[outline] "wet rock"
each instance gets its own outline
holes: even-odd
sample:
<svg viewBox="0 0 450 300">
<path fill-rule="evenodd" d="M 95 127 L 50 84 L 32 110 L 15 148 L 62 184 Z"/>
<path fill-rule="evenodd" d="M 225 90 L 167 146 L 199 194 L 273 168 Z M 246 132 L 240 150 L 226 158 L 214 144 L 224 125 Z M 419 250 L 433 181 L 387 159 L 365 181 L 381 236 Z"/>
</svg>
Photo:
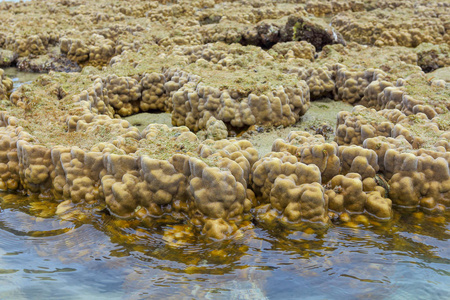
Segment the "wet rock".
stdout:
<svg viewBox="0 0 450 300">
<path fill-rule="evenodd" d="M 8 67 L 12 65 L 16 60 L 18 58 L 18 54 L 15 52 L 8 50 L 6 50 L 0 49 L 0 67 Z"/>
<path fill-rule="evenodd" d="M 327 30 L 320 25 L 312 22 L 308 20 L 301 17 L 294 16 L 290 16 L 286 24 L 280 32 L 280 40 L 284 42 L 293 41 L 306 41 L 315 46 L 317 51 L 321 51 L 324 46 L 331 44 L 341 44 L 346 45 L 345 41 L 341 35 L 337 32 L 331 30 Z"/>
<path fill-rule="evenodd" d="M 261 22 L 263 23 L 258 24 L 256 28 L 256 30 L 258 34 L 260 45 L 264 47 L 270 47 L 279 42 L 280 38 L 280 29 L 277 25 L 266 22 Z"/>
<path fill-rule="evenodd" d="M 440 68 L 428 74 L 429 78 L 429 80 L 443 80 L 448 83 L 450 83 L 450 67 L 443 67 L 445 68 Z"/>
<path fill-rule="evenodd" d="M 244 132 L 246 133 L 242 134 L 241 138 L 244 139 L 250 139 L 251 137 L 251 136 L 248 132 Z"/>
<path fill-rule="evenodd" d="M 263 133 L 264 131 L 264 127 L 258 126 L 256 131 L 259 133 Z"/>
<path fill-rule="evenodd" d="M 331 29 L 326 29 L 321 25 L 299 16 L 290 16 L 284 27 L 282 24 L 266 21 L 260 23 L 254 27 L 246 30 L 240 33 L 241 36 L 239 42 L 244 45 L 253 45 L 265 48 L 270 48 L 278 43 L 297 41 L 305 41 L 313 45 L 317 51 L 321 51 L 324 46 L 332 44 L 340 44 L 345 45 L 346 43 L 342 36 L 337 32 Z"/>
<path fill-rule="evenodd" d="M 334 133 L 334 130 L 330 125 L 326 124 L 322 124 L 320 125 L 311 125 L 309 129 L 310 130 L 314 132 L 316 134 L 322 135 L 325 139 L 329 139 L 331 135 L 335 134 Z M 306 130 L 308 130 L 307 128 Z"/>
<path fill-rule="evenodd" d="M 17 59 L 17 66 L 21 71 L 41 73 L 45 73 L 50 71 L 63 72 L 81 72 L 81 67 L 76 63 L 63 56 L 56 56 L 51 54 L 49 55 L 35 56 L 31 55 Z"/>
</svg>

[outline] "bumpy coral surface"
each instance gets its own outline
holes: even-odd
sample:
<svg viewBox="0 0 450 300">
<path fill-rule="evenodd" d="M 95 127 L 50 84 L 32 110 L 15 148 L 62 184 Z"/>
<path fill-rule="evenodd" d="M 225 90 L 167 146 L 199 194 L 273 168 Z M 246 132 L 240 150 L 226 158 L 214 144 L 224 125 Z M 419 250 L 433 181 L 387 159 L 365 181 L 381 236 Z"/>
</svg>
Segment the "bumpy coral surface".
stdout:
<svg viewBox="0 0 450 300">
<path fill-rule="evenodd" d="M 0 4 L 0 67 L 16 66 L 24 70 L 48 73 L 12 92 L 13 83 L 0 68 L 0 189 L 66 200 L 73 204 L 100 205 L 118 217 L 151 220 L 151 224 L 188 222 L 208 237 L 219 239 L 235 234 L 252 218 L 269 226 L 279 223 L 287 227 L 310 223 L 325 227 L 331 222 L 347 221 L 350 215 L 366 215 L 379 221 L 391 220 L 393 210 L 399 207 L 439 214 L 450 208 L 450 86 L 445 71 L 450 65 L 449 5 L 445 2 L 429 1 L 247 1 L 130 1 L 50 0 Z M 313 101 L 325 98 L 354 105 L 353 111 L 341 111 L 334 117 L 336 128 L 324 125 L 314 135 L 302 129 Z M 142 112 L 171 112 L 173 127 L 152 123 L 141 131 L 122 118 Z M 275 130 L 295 125 L 287 136 L 276 136 L 269 142 L 272 151 L 264 156 L 244 136 L 271 128 Z M 62 201 L 60 210 L 69 205 Z"/>
<path fill-rule="evenodd" d="M 13 88 L 13 83 L 11 79 L 6 76 L 5 77 L 4 70 L 2 69 L 0 69 L 0 100 L 7 100 L 8 98 L 9 91 Z"/>
</svg>

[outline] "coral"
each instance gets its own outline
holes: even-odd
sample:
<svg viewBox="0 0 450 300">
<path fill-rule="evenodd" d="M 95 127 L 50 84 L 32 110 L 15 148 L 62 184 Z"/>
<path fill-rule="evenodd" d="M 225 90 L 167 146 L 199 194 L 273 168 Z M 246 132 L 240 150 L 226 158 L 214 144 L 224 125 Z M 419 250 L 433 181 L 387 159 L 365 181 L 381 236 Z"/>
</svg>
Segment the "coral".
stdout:
<svg viewBox="0 0 450 300">
<path fill-rule="evenodd" d="M 219 121 L 217 120 L 213 117 L 212 117 L 207 121 L 206 128 L 206 138 L 216 140 L 226 139 L 228 135 L 228 132 L 225 124 L 223 121 Z"/>
<path fill-rule="evenodd" d="M 321 173 L 322 180 L 324 183 L 328 182 L 331 178 L 338 174 L 339 174 L 341 162 L 338 153 L 338 146 L 335 142 L 330 143 L 326 143 L 324 137 L 320 135 L 313 136 L 307 132 L 297 131 L 291 131 L 287 137 L 286 141 L 279 139 L 275 140 L 272 146 L 272 151 L 277 152 L 282 152 L 286 151 L 297 157 L 298 161 L 307 164 L 313 164 L 317 166 Z"/>
<path fill-rule="evenodd" d="M 305 8 L 307 12 L 312 14 L 316 16 L 317 17 L 322 17 L 324 16 L 332 13 L 332 4 L 328 2 L 324 2 L 308 1 Z"/>
<path fill-rule="evenodd" d="M 365 6 L 363 2 L 359 1 L 339 1 L 333 0 L 335 1 L 307 1 L 305 7 L 306 11 L 318 17 L 323 17 L 327 15 L 333 14 L 337 14 L 344 11 L 351 11 L 355 12 L 360 11 L 366 11 Z"/>
<path fill-rule="evenodd" d="M 332 69 L 332 66 L 321 66 L 323 67 L 312 68 L 298 67 L 294 67 L 289 70 L 289 73 L 293 73 L 298 75 L 299 79 L 305 80 L 307 82 L 310 92 L 311 98 L 318 98 L 325 97 L 333 93 L 335 89 L 335 85 L 334 78 L 335 74 Z"/>
<path fill-rule="evenodd" d="M 429 72 L 439 68 L 446 67 L 450 65 L 450 57 L 449 55 L 450 51 L 450 47 L 446 44 L 435 45 L 428 43 L 423 43 L 414 49 L 417 54 L 418 58 L 418 64 L 425 72 Z"/>
<path fill-rule="evenodd" d="M 300 115 L 304 114 L 309 106 L 309 100 L 305 95 L 306 84 L 300 81 L 297 86 L 289 87 L 280 87 L 267 93 L 267 95 L 261 95 L 251 94 L 247 97 L 243 99 L 236 93 L 231 93 L 199 84 L 195 86 L 191 85 L 185 85 L 173 95 L 173 102 L 174 106 L 173 119 L 177 119 L 176 126 L 185 125 L 194 130 L 194 131 L 205 128 L 206 123 L 211 116 L 230 124 L 234 127 L 240 127 L 258 124 L 265 125 L 270 124 L 275 126 L 292 124 L 296 122 Z"/>
<path fill-rule="evenodd" d="M 297 223 L 304 221 L 328 223 L 327 206 L 327 198 L 324 194 L 324 188 L 320 185 L 321 177 L 318 167 L 312 164 L 308 165 L 298 162 L 296 157 L 286 152 L 271 152 L 259 160 L 253 165 L 252 172 L 252 186 L 258 200 L 262 204 L 270 202 L 270 206 L 267 209 L 271 212 L 265 211 L 261 217 L 265 219 L 267 215 L 276 215 L 284 224 Z M 257 210 L 261 211 L 261 207 Z"/>
<path fill-rule="evenodd" d="M 108 39 L 102 38 L 104 37 L 99 35 L 93 37 L 94 41 L 90 44 L 87 44 L 82 40 L 74 38 L 61 38 L 60 49 L 61 53 L 66 54 L 69 59 L 81 65 L 83 65 L 89 62 L 90 65 L 99 66 L 106 65 L 110 60 L 113 56 L 115 52 L 115 46 L 114 42 Z"/>
<path fill-rule="evenodd" d="M 329 183 L 326 191 L 329 201 L 329 209 L 338 213 L 347 212 L 354 214 L 364 213 L 366 211 L 375 217 L 382 219 L 389 219 L 392 214 L 392 203 L 390 199 L 385 198 L 385 192 L 384 188 L 379 189 L 375 188 L 373 179 L 370 181 L 363 181 L 360 175 L 355 173 L 349 173 L 346 175 L 336 175 Z M 375 190 L 368 190 L 366 189 L 371 187 Z"/>
<path fill-rule="evenodd" d="M 0 49 L 0 67 L 8 67 L 14 64 L 18 57 L 18 55 L 17 53 L 13 51 Z"/>
<path fill-rule="evenodd" d="M 185 127 L 175 127 L 170 129 L 164 125 L 150 125 L 142 132 L 142 136 L 133 130 L 127 130 L 127 121 L 116 120 L 123 123 L 117 128 L 119 136 L 109 143 L 99 143 L 90 150 L 60 146 L 50 149 L 44 146 L 31 144 L 33 138 L 25 132 L 20 133 L 10 125 L 2 128 L 1 136 L 2 146 L 1 167 L 4 171 L 0 182 L 3 189 L 17 189 L 21 187 L 30 193 L 37 193 L 44 197 L 50 197 L 49 192 L 54 191 L 75 203 L 81 202 L 104 201 L 112 213 L 122 216 L 134 216 L 159 218 L 164 214 L 171 214 L 171 218 L 180 219 L 186 214 L 194 225 L 210 224 L 203 230 L 214 237 L 218 238 L 217 228 L 223 225 L 214 220 L 220 219 L 242 221 L 243 214 L 248 213 L 252 205 L 247 196 L 247 183 L 251 166 L 257 158 L 257 154 L 248 142 L 220 142 L 206 141 L 202 147 L 194 134 Z M 76 129 L 87 133 L 105 124 L 113 125 L 115 121 L 106 116 L 95 116 L 90 120 L 86 118 L 78 120 Z M 3 114 L 4 125 L 14 124 L 15 119 Z"/>
<path fill-rule="evenodd" d="M 112 75 L 105 78 L 103 90 L 104 88 L 107 92 L 106 95 L 109 101 L 109 103 L 115 110 L 118 114 L 122 116 L 127 116 L 139 112 L 139 105 L 138 101 L 141 97 L 141 93 L 142 89 L 139 81 L 133 78 L 127 77 L 119 77 L 115 75 Z"/>
<path fill-rule="evenodd" d="M 314 60 L 316 55 L 316 51 L 315 47 L 311 44 L 303 40 L 299 42 L 295 42 L 277 43 L 270 49 L 288 59 L 291 58 L 297 58 L 306 59 L 312 61 Z"/>
<path fill-rule="evenodd" d="M 165 239 L 177 246 L 176 235 L 191 239 L 195 231 L 216 240 L 238 235 L 252 217 L 270 226 L 280 224 L 285 227 L 301 228 L 303 223 L 325 226 L 338 217 L 344 222 L 353 214 L 364 220 L 367 214 L 376 219 L 390 220 L 393 205 L 443 214 L 450 206 L 449 151 L 450 107 L 447 77 L 449 29 L 447 4 L 391 0 L 379 1 L 210 1 L 116 1 L 64 1 L 44 5 L 38 1 L 0 4 L 0 66 L 16 66 L 23 70 L 48 73 L 12 92 L 12 82 L 0 69 L 0 189 L 18 191 L 44 199 L 52 198 L 67 199 L 58 209 L 60 215 L 76 206 L 101 207 L 113 215 L 148 224 L 185 223 L 165 233 Z M 173 127 L 153 123 L 141 130 L 120 118 L 143 112 L 157 112 L 171 113 Z M 246 138 L 269 133 L 290 126 L 324 134 L 312 135 L 299 129 L 286 129 L 287 137 L 270 141 L 273 151 L 263 157 Z M 333 101 L 343 101 L 354 106 L 352 111 L 340 111 L 336 117 L 336 128 L 333 133 L 331 121 L 323 123 L 307 113 L 314 100 L 314 112 L 329 109 Z"/>
<path fill-rule="evenodd" d="M 328 221 L 327 209 L 328 201 L 327 197 L 324 193 L 324 189 L 320 184 L 316 182 L 309 184 L 296 185 L 296 179 L 291 176 L 286 178 L 280 177 L 276 179 L 271 194 L 271 205 L 277 210 L 281 212 L 282 218 L 282 222 L 289 223 L 297 223 L 303 221 L 317 222 L 326 224 Z"/>
<path fill-rule="evenodd" d="M 367 138 L 371 138 L 377 136 L 381 136 L 390 137 L 394 126 L 394 124 L 374 109 L 367 109 L 362 106 L 356 106 L 353 110 L 353 112 L 342 112 L 338 113 L 337 120 L 336 134 L 335 141 L 340 145 L 361 145 Z"/>
<path fill-rule="evenodd" d="M 234 231 L 232 226 L 228 223 L 222 219 L 220 218 L 221 219 L 208 220 L 203 228 L 202 232 L 207 236 L 211 238 L 218 239 L 223 239 L 230 235 Z"/>
<path fill-rule="evenodd" d="M 219 155 L 224 158 L 230 159 L 238 163 L 244 173 L 243 172 L 243 177 L 247 183 L 249 179 L 252 167 L 258 159 L 258 152 L 249 141 L 243 140 L 235 141 L 237 140 L 220 140 L 218 141 L 206 140 L 199 146 L 198 151 L 199 155 L 203 158 L 214 157 L 214 154 Z"/>
<path fill-rule="evenodd" d="M 0 100 L 7 100 L 9 92 L 12 90 L 13 86 L 13 81 L 4 74 L 4 70 L 2 69 L 0 69 Z"/>
<path fill-rule="evenodd" d="M 425 17 L 416 13 L 413 8 L 401 8 L 388 13 L 386 11 L 376 10 L 358 13 L 344 12 L 332 18 L 332 24 L 343 36 L 347 41 L 354 41 L 363 44 L 375 45 L 379 47 L 388 46 L 397 46 L 416 47 L 422 43 L 426 43 L 441 44 L 448 43 L 448 35 L 443 34 L 445 31 L 444 21 L 437 17 Z"/>
<path fill-rule="evenodd" d="M 308 165 L 298 162 L 296 157 L 286 152 L 271 152 L 256 162 L 252 168 L 252 185 L 256 195 L 260 202 L 263 203 L 267 202 L 270 198 L 270 194 L 274 183 L 277 178 L 282 175 L 285 176 L 295 175 L 297 185 L 306 183 L 321 182 L 321 175 L 318 167 L 314 165 Z"/>
<path fill-rule="evenodd" d="M 336 71 L 336 76 L 335 83 L 337 91 L 335 98 L 341 100 L 348 102 L 352 104 L 360 100 L 363 96 L 368 85 L 375 81 L 382 80 L 385 76 L 384 72 L 380 70 L 374 69 L 368 69 L 362 72 L 354 72 L 350 71 L 345 68 L 339 67 Z"/>
<path fill-rule="evenodd" d="M 370 107 L 374 108 L 378 110 L 382 108 L 382 106 L 386 106 L 382 101 L 378 100 L 384 96 L 384 92 L 392 91 L 392 89 L 386 89 L 393 87 L 393 84 L 387 81 L 381 80 L 373 80 L 367 87 L 364 91 L 364 94 L 361 101 L 357 103 L 366 107 Z M 397 92 L 393 94 L 398 95 Z"/>
<path fill-rule="evenodd" d="M 142 99 L 139 103 L 139 107 L 141 111 L 156 110 L 167 111 L 171 111 L 172 107 L 165 89 L 165 78 L 163 74 L 153 73 L 143 75 L 140 83 L 142 86 Z"/>
<path fill-rule="evenodd" d="M 358 146 L 353 145 L 351 146 L 339 146 L 339 156 L 341 163 L 341 174 L 356 173 L 360 175 L 363 180 L 366 178 L 373 178 L 379 169 L 378 162 L 378 157 L 375 151 L 369 149 L 365 149 Z"/>
<path fill-rule="evenodd" d="M 297 74 L 299 78 L 306 81 L 309 87 L 312 99 L 324 97 L 332 97 L 336 100 L 348 102 L 352 104 L 362 100 L 367 101 L 374 101 L 368 97 L 376 93 L 376 96 L 385 89 L 378 88 L 378 90 L 372 91 L 378 87 L 374 84 L 379 84 L 384 78 L 385 74 L 382 70 L 369 68 L 363 71 L 352 70 L 343 65 L 338 63 L 332 64 L 324 64 L 323 66 L 305 67 L 293 67 L 289 69 L 289 73 Z M 362 98 L 367 94 L 366 99 Z"/>
<path fill-rule="evenodd" d="M 210 151 L 200 150 L 201 156 L 196 156 L 194 152 L 199 144 L 196 136 L 188 131 L 186 127 L 175 127 L 170 129 L 164 125 L 149 125 L 143 132 L 144 139 L 139 141 L 138 156 L 109 154 L 104 158 L 107 163 L 107 173 L 101 179 L 106 202 L 113 213 L 125 216 L 132 214 L 139 209 L 141 214 L 157 217 L 173 212 L 175 216 L 181 217 L 183 213 L 188 214 L 192 223 L 197 225 L 206 224 L 209 219 L 241 220 L 243 213 L 248 211 L 251 206 L 247 202 L 245 172 L 241 167 L 242 163 L 247 169 L 251 166 L 244 155 L 233 155 L 229 158 L 221 156 L 221 152 Z M 217 231 L 209 227 L 221 226 L 215 221 L 204 230 L 216 237 Z M 214 148 L 214 143 L 208 149 Z"/>
<path fill-rule="evenodd" d="M 448 153 L 438 153 L 419 151 L 415 153 L 401 153 L 394 149 L 386 151 L 385 158 L 385 171 L 391 176 L 389 181 L 390 189 L 389 196 L 396 205 L 407 207 L 421 207 L 428 210 L 439 211 L 443 211 L 449 204 L 450 195 L 449 182 L 449 161 Z"/>
<path fill-rule="evenodd" d="M 37 55 L 42 54 L 46 52 L 46 47 L 40 36 L 36 35 L 20 38 L 15 39 L 14 50 L 20 56 L 27 56 L 31 54 Z"/>
<path fill-rule="evenodd" d="M 174 55 L 174 59 L 189 60 L 194 61 L 185 72 L 175 68 L 165 68 L 162 73 L 137 74 L 132 77 L 120 77 L 113 75 L 103 78 L 97 78 L 93 87 L 89 88 L 76 96 L 76 101 L 89 101 L 91 112 L 100 112 L 112 116 L 116 113 L 121 116 L 126 116 L 142 111 L 157 109 L 165 111 L 172 111 L 172 123 L 177 126 L 186 126 L 195 131 L 207 129 L 207 122 L 212 117 L 233 127 L 243 127 L 258 124 L 263 125 L 286 126 L 295 123 L 306 111 L 309 107 L 309 96 L 308 87 L 305 82 L 296 80 L 294 74 L 269 73 L 269 66 L 260 66 L 252 65 L 251 69 L 241 68 L 237 69 L 236 64 L 254 64 L 260 55 L 266 55 L 262 50 L 258 50 L 255 56 L 250 56 L 250 49 L 239 46 L 230 46 L 218 44 L 213 47 L 194 47 L 178 48 Z M 210 78 L 207 73 L 206 60 L 212 60 L 208 64 L 216 62 L 220 69 L 214 71 Z M 233 84 L 223 86 L 225 80 L 230 80 Z M 261 83 L 260 78 L 271 81 Z M 232 75 L 229 70 L 236 70 Z"/>
<path fill-rule="evenodd" d="M 408 142 L 402 135 L 396 138 L 385 137 L 377 136 L 379 137 L 369 138 L 365 139 L 363 143 L 363 148 L 374 150 L 378 158 L 377 164 L 379 168 L 379 171 L 384 173 L 385 169 L 385 161 L 384 161 L 387 150 L 392 149 L 400 149 L 411 150 L 412 146 Z"/>
<path fill-rule="evenodd" d="M 19 187 L 20 183 L 19 170 L 19 166 L 17 152 L 17 147 L 16 143 L 20 136 L 25 138 L 26 133 L 21 133 L 20 129 L 18 130 L 12 126 L 8 126 L 8 122 L 5 118 L 4 114 L 2 114 L 2 119 L 3 125 L 7 125 L 1 128 L 0 135 L 0 160 L 0 168 L 2 172 L 0 183 L 0 188 L 3 190 L 15 190 Z"/>
</svg>

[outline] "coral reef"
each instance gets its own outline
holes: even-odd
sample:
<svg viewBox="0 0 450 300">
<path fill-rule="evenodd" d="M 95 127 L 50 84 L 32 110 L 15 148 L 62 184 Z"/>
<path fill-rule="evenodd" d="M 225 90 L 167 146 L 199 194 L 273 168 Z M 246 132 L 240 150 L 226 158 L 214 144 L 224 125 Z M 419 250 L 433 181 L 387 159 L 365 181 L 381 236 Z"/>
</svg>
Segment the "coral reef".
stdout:
<svg viewBox="0 0 450 300">
<path fill-rule="evenodd" d="M 369 11 L 357 12 L 343 12 L 333 17 L 332 22 L 333 26 L 341 33 L 346 40 L 353 41 L 363 44 L 374 45 L 379 47 L 388 46 L 395 46 L 416 47 L 422 43 L 444 44 L 448 44 L 450 37 L 446 31 L 446 15 L 448 18 L 448 8 L 443 10 L 443 14 L 428 15 L 421 10 L 426 1 L 418 1 L 423 2 L 415 7 L 403 7 L 399 9 L 391 11 L 377 9 Z"/>
<path fill-rule="evenodd" d="M 11 79 L 6 76 L 5 77 L 4 70 L 2 69 L 0 69 L 0 100 L 7 100 L 9 91 L 12 90 L 13 86 L 13 83 Z"/>
<path fill-rule="evenodd" d="M 38 1 L 0 4 L 0 67 L 16 66 L 22 70 L 48 73 L 12 92 L 13 82 L 0 70 L 0 189 L 62 200 L 57 209 L 61 213 L 73 206 L 97 205 L 119 218 L 136 218 L 152 224 L 188 224 L 190 237 L 193 231 L 214 239 L 222 239 L 237 234 L 253 219 L 269 226 L 298 227 L 306 223 L 326 227 L 331 222 L 348 221 L 351 215 L 387 222 L 398 207 L 440 214 L 450 209 L 450 93 L 447 72 L 450 65 L 449 4 L 432 1 L 272 1 L 128 1 L 52 0 L 44 4 Z M 328 123 L 303 129 L 311 103 L 324 98 L 353 105 L 353 111 L 341 111 L 334 118 L 336 126 L 334 131 Z M 173 127 L 153 123 L 140 130 L 122 118 L 144 112 L 171 113 Z M 269 154 L 263 155 L 245 137 L 269 130 L 274 132 Z M 276 134 L 282 128 L 293 128 L 284 136 Z M 167 232 L 166 238 L 175 243 L 175 233 Z"/>
<path fill-rule="evenodd" d="M 256 196 L 257 202 L 263 205 L 256 207 L 257 219 L 270 223 L 277 219 L 284 224 L 298 223 L 302 221 L 318 222 L 325 224 L 328 222 L 328 199 L 324 194 L 324 189 L 321 184 L 320 170 L 317 166 L 312 164 L 308 165 L 297 161 L 296 157 L 286 152 L 272 152 L 263 157 L 254 164 L 252 170 L 252 186 Z M 264 205 L 267 201 L 271 204 Z"/>
<path fill-rule="evenodd" d="M 281 139 L 275 140 L 272 147 L 272 151 L 278 152 L 282 152 L 286 151 L 297 157 L 299 162 L 307 164 L 313 164 L 319 167 L 319 168 L 323 182 L 328 182 L 333 177 L 339 173 L 341 163 L 338 151 L 338 146 L 335 142 L 327 143 L 322 135 L 317 135 L 313 136 L 307 132 L 297 131 L 293 131 L 289 133 L 285 143 L 285 141 Z"/>
</svg>

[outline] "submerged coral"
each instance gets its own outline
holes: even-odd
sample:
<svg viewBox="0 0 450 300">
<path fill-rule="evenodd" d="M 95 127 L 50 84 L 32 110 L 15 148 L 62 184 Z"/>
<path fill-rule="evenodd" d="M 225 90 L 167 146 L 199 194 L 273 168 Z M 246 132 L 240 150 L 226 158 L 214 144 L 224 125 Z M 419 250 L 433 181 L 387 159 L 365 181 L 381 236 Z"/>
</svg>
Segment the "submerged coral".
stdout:
<svg viewBox="0 0 450 300">
<path fill-rule="evenodd" d="M 322 227 L 337 220 L 347 221 L 350 214 L 382 221 L 391 220 L 393 208 L 404 207 L 439 214 L 450 208 L 449 84 L 445 79 L 428 76 L 424 73 L 449 67 L 448 6 L 420 1 L 414 5 L 397 1 L 305 1 L 269 1 L 266 6 L 259 1 L 185 1 L 178 3 L 130 1 L 72 1 L 54 0 L 45 5 L 37 1 L 21 3 L 0 3 L 0 66 L 15 65 L 23 69 L 49 73 L 11 93 L 13 83 L 0 68 L 0 171 L 0 189 L 39 195 L 43 199 L 65 199 L 56 210 L 61 212 L 71 205 L 101 205 L 115 216 L 164 223 L 186 223 L 211 238 L 220 239 L 236 234 L 253 218 L 269 226 L 278 223 L 286 227 L 296 227 L 308 222 Z M 245 137 L 271 128 L 302 127 L 312 101 L 326 97 L 354 105 L 353 111 L 338 112 L 334 131 L 324 125 L 313 135 L 298 128 L 271 140 L 271 152 L 264 156 Z M 152 123 L 141 131 L 122 118 L 139 112 L 171 112 L 173 127 Z M 173 240 L 172 233 L 167 233 L 166 238 Z M 394 11 L 385 13 L 386 6 Z"/>
</svg>

